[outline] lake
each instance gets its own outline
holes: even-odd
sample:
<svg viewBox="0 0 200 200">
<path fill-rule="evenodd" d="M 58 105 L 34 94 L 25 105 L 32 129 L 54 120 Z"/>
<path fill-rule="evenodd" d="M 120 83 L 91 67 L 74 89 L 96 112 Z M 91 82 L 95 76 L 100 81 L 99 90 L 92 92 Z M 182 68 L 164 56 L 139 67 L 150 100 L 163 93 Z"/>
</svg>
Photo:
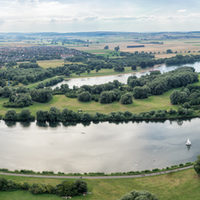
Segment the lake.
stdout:
<svg viewBox="0 0 200 200">
<path fill-rule="evenodd" d="M 52 87 L 53 89 L 57 87 L 59 87 L 63 84 L 68 84 L 70 88 L 73 88 L 73 86 L 77 86 L 79 87 L 83 85 L 89 85 L 102 84 L 107 83 L 111 81 L 118 80 L 118 81 L 123 83 L 127 83 L 128 76 L 135 75 L 138 77 L 145 75 L 149 73 L 148 68 L 147 71 L 143 72 L 139 72 L 124 74 L 115 75 L 103 76 L 96 77 L 78 78 L 73 78 L 66 81 L 61 82 Z M 188 64 L 177 66 L 166 66 L 165 64 L 159 65 L 161 66 L 154 68 L 149 69 L 151 70 L 153 69 L 160 70 L 162 74 L 163 73 L 166 72 L 171 71 L 180 67 L 187 66 L 194 67 L 196 71 L 196 72 L 200 72 L 200 62 L 197 62 L 193 64 Z"/>
<path fill-rule="evenodd" d="M 195 160 L 200 153 L 199 147 L 200 145 L 200 119 L 192 119 L 191 121 L 173 122 L 167 121 L 163 122 L 148 122 L 134 123 L 130 122 L 126 124 L 111 124 L 106 122 L 97 124 L 92 124 L 86 127 L 81 124 L 74 126 L 65 127 L 62 125 L 54 128 L 48 127 L 40 127 L 33 123 L 29 126 L 25 127 L 19 123 L 12 127 L 8 127 L 3 120 L 0 123 L 0 168 L 7 168 L 11 170 L 20 169 L 30 169 L 36 171 L 41 171 L 45 170 L 58 172 L 59 171 L 67 173 L 72 172 L 103 172 L 107 173 L 114 172 L 122 172 L 133 171 L 165 167 L 177 164 L 184 163 Z M 185 144 L 187 138 L 190 138 L 192 145 L 189 151 Z"/>
</svg>

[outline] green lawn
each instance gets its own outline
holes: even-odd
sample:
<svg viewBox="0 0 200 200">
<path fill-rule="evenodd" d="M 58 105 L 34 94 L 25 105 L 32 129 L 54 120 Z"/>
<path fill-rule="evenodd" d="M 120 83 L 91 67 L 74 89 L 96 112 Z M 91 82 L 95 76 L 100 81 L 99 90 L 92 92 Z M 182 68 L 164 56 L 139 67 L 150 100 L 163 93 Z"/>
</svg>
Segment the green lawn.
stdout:
<svg viewBox="0 0 200 200">
<path fill-rule="evenodd" d="M 87 180 L 88 186 L 91 193 L 85 197 L 77 197 L 72 199 L 79 200 L 116 200 L 125 194 L 133 190 L 145 190 L 149 191 L 153 193 L 161 200 L 199 200 L 200 194 L 200 179 L 195 173 L 193 169 L 190 169 L 179 172 L 163 175 L 151 177 L 138 178 L 134 179 L 111 179 Z M 24 192 L 18 191 L 16 192 L 0 192 L 0 200 L 41 200 L 62 199 L 55 196 L 43 195 L 33 196 L 28 192 Z M 52 179 L 31 178 L 8 176 L 6 176 L 7 179 L 11 179 L 19 182 L 40 183 L 50 184 L 54 185 L 59 183 L 62 180 Z"/>
</svg>

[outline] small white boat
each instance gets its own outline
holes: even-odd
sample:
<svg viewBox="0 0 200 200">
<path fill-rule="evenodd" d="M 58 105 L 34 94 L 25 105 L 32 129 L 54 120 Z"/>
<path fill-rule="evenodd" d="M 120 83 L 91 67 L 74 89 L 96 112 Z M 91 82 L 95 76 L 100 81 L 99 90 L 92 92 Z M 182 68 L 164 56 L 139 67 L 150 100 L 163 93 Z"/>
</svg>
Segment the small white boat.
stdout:
<svg viewBox="0 0 200 200">
<path fill-rule="evenodd" d="M 186 142 L 186 146 L 191 146 L 191 140 L 190 142 L 189 137 Z"/>
</svg>

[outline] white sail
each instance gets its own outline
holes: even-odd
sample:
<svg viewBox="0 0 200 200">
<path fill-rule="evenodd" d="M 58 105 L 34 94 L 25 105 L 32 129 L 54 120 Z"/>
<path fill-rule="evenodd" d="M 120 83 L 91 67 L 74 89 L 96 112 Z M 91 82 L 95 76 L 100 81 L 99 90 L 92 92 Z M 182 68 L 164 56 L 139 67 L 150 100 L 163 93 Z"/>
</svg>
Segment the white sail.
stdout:
<svg viewBox="0 0 200 200">
<path fill-rule="evenodd" d="M 191 140 L 190 142 L 189 137 L 186 142 L 187 147 L 188 146 L 191 146 Z"/>
</svg>

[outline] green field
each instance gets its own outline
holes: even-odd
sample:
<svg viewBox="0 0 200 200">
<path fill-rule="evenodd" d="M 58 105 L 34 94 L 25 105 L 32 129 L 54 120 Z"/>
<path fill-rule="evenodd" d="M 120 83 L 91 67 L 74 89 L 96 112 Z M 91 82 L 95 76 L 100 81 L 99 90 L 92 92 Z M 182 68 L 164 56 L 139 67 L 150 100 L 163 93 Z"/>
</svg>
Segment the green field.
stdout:
<svg viewBox="0 0 200 200">
<path fill-rule="evenodd" d="M 31 113 L 35 115 L 35 113 L 39 110 L 49 110 L 51 106 L 52 107 L 56 107 L 60 109 L 68 108 L 68 109 L 76 111 L 80 110 L 80 109 L 84 111 L 84 112 L 93 113 L 93 114 L 97 112 L 104 113 L 116 112 L 121 111 L 123 112 L 128 111 L 135 113 L 145 112 L 153 110 L 158 110 L 162 109 L 167 110 L 171 108 L 177 108 L 177 106 L 175 106 L 171 105 L 169 97 L 173 90 L 171 90 L 162 95 L 154 96 L 152 96 L 146 99 L 139 100 L 133 99 L 133 103 L 129 105 L 123 105 L 119 102 L 115 102 L 110 104 L 101 104 L 98 102 L 93 102 L 95 101 L 85 103 L 83 102 L 78 101 L 77 98 L 69 98 L 64 95 L 55 95 L 51 101 L 47 103 L 38 103 L 34 102 L 34 104 L 26 108 L 31 111 Z M 8 101 L 8 99 L 2 98 L 0 98 L 0 114 L 5 114 L 7 110 L 10 110 L 7 108 L 3 107 L 3 103 Z M 17 108 L 13 110 L 15 110 L 19 112 L 23 109 Z"/>
<path fill-rule="evenodd" d="M 165 175 L 151 177 L 123 179 L 108 179 L 86 180 L 88 184 L 89 190 L 92 193 L 84 197 L 77 197 L 72 199 L 79 200 L 116 200 L 125 194 L 133 190 L 145 190 L 149 191 L 153 193 L 161 200 L 199 200 L 200 194 L 200 179 L 195 173 L 193 169 L 189 169 L 180 172 L 172 173 Z M 34 196 L 27 192 L 19 191 L 14 192 L 0 192 L 0 200 L 42 200 L 63 199 L 55 196 L 45 195 L 40 195 Z M 55 185 L 61 182 L 61 180 L 55 179 L 28 178 L 23 177 L 6 176 L 7 179 L 13 180 L 17 182 L 40 183 Z"/>
<path fill-rule="evenodd" d="M 55 60 L 49 60 L 37 61 L 38 65 L 44 68 L 51 68 L 49 67 L 54 68 L 59 66 L 63 66 L 64 64 L 64 60 L 62 59 L 57 59 Z"/>
</svg>

